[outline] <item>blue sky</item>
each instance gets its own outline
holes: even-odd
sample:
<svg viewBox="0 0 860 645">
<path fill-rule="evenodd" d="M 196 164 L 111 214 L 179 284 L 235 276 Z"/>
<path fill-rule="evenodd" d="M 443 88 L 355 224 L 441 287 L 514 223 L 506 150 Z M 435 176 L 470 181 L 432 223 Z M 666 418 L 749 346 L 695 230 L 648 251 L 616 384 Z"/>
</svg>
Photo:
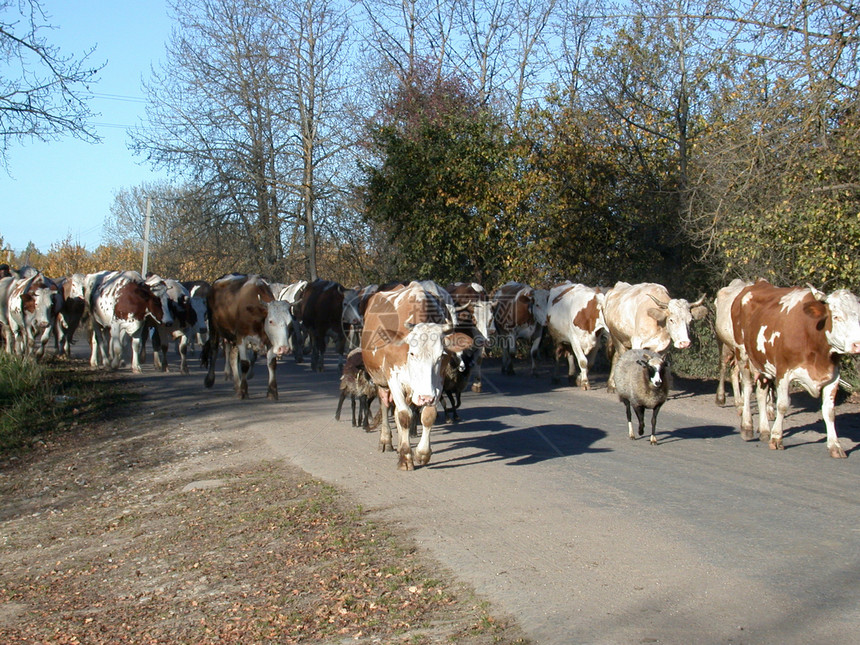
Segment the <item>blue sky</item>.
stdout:
<svg viewBox="0 0 860 645">
<path fill-rule="evenodd" d="M 59 141 L 17 143 L 8 152 L 9 173 L 0 170 L 0 230 L 5 246 L 20 253 L 31 240 L 42 253 L 68 235 L 92 251 L 102 242 L 102 227 L 117 192 L 160 177 L 128 149 L 127 127 L 137 125 L 146 116 L 140 81 L 149 77 L 150 68 L 163 60 L 165 46 L 172 27 L 164 0 L 43 0 L 42 5 L 56 29 L 45 34 L 47 39 L 61 49 L 62 53 L 79 55 L 94 45 L 96 49 L 90 60 L 94 63 L 106 62 L 99 81 L 91 86 L 94 96 L 90 103 L 95 116 L 92 121 L 103 140 L 101 144 L 88 144 L 68 136 Z"/>
</svg>

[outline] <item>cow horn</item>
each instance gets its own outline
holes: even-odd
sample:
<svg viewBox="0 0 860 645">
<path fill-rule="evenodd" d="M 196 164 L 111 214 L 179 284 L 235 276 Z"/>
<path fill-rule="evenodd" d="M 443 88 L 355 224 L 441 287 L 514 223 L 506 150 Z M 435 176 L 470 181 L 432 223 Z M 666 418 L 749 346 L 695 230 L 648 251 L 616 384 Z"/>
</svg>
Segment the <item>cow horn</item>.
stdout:
<svg viewBox="0 0 860 645">
<path fill-rule="evenodd" d="M 696 301 L 692 303 L 690 303 L 690 307 L 692 307 L 701 306 L 704 302 L 705 298 L 705 294 L 701 294 L 703 295 Z"/>
<path fill-rule="evenodd" d="M 649 298 L 651 298 L 659 307 L 663 309 L 667 309 L 668 307 L 668 303 L 664 303 L 659 300 L 651 294 L 647 294 Z"/>
<path fill-rule="evenodd" d="M 807 282 L 807 286 L 810 290 L 815 299 L 821 301 L 826 301 L 826 294 L 823 292 L 817 289 L 811 284 Z"/>
</svg>

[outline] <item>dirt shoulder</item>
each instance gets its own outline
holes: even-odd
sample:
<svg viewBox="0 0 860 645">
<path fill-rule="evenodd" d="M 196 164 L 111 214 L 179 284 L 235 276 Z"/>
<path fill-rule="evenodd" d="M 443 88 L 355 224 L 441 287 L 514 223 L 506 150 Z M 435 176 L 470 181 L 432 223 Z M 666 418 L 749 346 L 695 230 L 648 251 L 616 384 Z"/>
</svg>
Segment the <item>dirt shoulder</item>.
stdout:
<svg viewBox="0 0 860 645">
<path fill-rule="evenodd" d="M 148 399 L 145 395 L 131 407 L 117 408 L 109 418 L 45 438 L 40 447 L 25 456 L 0 462 L 0 643 L 259 643 L 263 642 L 354 643 L 526 643 L 521 630 L 513 621 L 497 615 L 487 603 L 416 549 L 409 537 L 369 516 L 347 494 L 282 461 L 268 460 L 265 450 L 245 437 Z M 136 387 L 120 375 L 112 379 L 114 387 Z"/>
</svg>

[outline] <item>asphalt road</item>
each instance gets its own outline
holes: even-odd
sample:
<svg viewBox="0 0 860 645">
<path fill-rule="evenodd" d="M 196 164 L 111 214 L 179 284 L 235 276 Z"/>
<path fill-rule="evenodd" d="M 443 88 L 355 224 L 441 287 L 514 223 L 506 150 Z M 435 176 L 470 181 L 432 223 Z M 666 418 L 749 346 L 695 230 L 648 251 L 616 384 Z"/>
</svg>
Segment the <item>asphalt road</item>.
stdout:
<svg viewBox="0 0 860 645">
<path fill-rule="evenodd" d="M 332 356 L 321 375 L 289 359 L 278 366 L 279 402 L 266 401 L 264 365 L 249 383 L 251 399 L 240 402 L 220 376 L 211 390 L 203 389 L 203 373 L 193 360 L 192 376 L 154 373 L 150 364 L 137 379 L 149 398 L 192 414 L 200 423 L 245 437 L 247 449 L 258 449 L 261 458 L 286 458 L 315 476 L 350 490 L 371 515 L 402 525 L 446 568 L 439 575 L 457 575 L 515 618 L 536 644 L 660 643 L 855 644 L 860 632 L 860 450 L 860 406 L 837 406 L 837 430 L 850 458 L 831 460 L 824 445 L 824 428 L 814 400 L 795 394 L 782 453 L 740 439 L 733 407 L 718 408 L 713 402 L 714 382 L 696 385 L 678 381 L 658 420 L 658 445 L 628 440 L 623 406 L 605 390 L 605 374 L 596 374 L 596 390 L 585 392 L 550 382 L 548 365 L 536 379 L 519 363 L 517 376 L 502 376 L 492 360 L 485 369 L 483 394 L 464 393 L 460 424 L 434 426 L 431 464 L 411 472 L 398 472 L 395 454 L 378 452 L 377 436 L 350 426 L 348 401 L 341 422 L 334 421 L 339 374 Z"/>
</svg>

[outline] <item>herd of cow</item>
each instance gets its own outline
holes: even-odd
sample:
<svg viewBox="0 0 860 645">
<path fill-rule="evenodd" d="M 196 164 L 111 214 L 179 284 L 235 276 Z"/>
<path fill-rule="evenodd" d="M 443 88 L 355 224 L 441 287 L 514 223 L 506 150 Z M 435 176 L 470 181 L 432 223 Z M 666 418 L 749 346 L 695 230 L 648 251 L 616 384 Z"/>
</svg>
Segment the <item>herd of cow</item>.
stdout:
<svg viewBox="0 0 860 645">
<path fill-rule="evenodd" d="M 54 280 L 29 267 L 16 272 L 0 265 L 0 329 L 7 351 L 40 358 L 53 335 L 57 355 L 68 355 L 77 326 L 90 317 L 91 366 L 118 368 L 130 349 L 132 370 L 139 373 L 145 345 L 151 338 L 156 367 L 166 372 L 168 342 L 177 341 L 181 372 L 188 373 L 187 352 L 192 343 L 201 343 L 206 387 L 213 385 L 216 358 L 223 347 L 227 376 L 232 376 L 238 397 L 248 397 L 247 375 L 257 356 L 266 355 L 269 399 L 277 399 L 276 364 L 290 353 L 301 363 L 309 342 L 312 370 L 322 372 L 326 347 L 333 341 L 342 375 L 338 417 L 345 396 L 353 396 L 353 420 L 358 397 L 360 423 L 369 429 L 369 401 L 378 396 L 381 450 L 394 450 L 388 412 L 393 412 L 398 434 L 399 468 L 410 470 L 431 460 L 430 433 L 440 400 L 446 415 L 456 418 L 460 395 L 471 379 L 473 391 L 481 391 L 481 361 L 486 347 L 500 348 L 503 373 L 512 373 L 517 339 L 528 339 L 533 372 L 541 338 L 547 333 L 556 348 L 555 379 L 561 358 L 568 359 L 568 379 L 587 391 L 590 387 L 588 371 L 602 343 L 613 358 L 607 387 L 614 392 L 619 355 L 636 348 L 660 354 L 690 346 L 689 323 L 708 314 L 702 298 L 695 302 L 672 298 L 661 284 L 619 282 L 607 289 L 566 282 L 546 290 L 511 281 L 491 294 L 476 283 L 455 283 L 444 288 L 433 281 L 394 282 L 351 290 L 329 280 L 276 284 L 256 275 L 228 274 L 212 282 L 182 282 L 128 271 L 106 271 Z M 839 354 L 860 354 L 860 299 L 845 289 L 826 294 L 811 287 L 778 288 L 763 280 L 753 283 L 737 280 L 717 292 L 715 329 L 722 356 L 716 402 L 725 403 L 725 371 L 729 367 L 744 440 L 754 439 L 751 401 L 755 385 L 759 411 L 767 410 L 769 394 L 775 397 L 775 417 L 771 425 L 766 413 L 759 414 L 759 436 L 781 450 L 783 421 L 789 405 L 789 383 L 795 381 L 821 400 L 829 454 L 845 458 L 834 427 L 834 405 L 839 382 Z M 414 450 L 409 437 L 420 422 L 422 432 Z"/>
</svg>

